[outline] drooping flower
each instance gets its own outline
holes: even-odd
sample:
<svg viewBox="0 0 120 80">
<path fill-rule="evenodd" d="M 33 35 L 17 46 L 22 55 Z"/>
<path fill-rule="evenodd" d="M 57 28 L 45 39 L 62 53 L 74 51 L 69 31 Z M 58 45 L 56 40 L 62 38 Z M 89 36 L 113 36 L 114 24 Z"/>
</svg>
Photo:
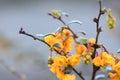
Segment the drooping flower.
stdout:
<svg viewBox="0 0 120 80">
<path fill-rule="evenodd" d="M 113 56 L 110 55 L 106 52 L 104 52 L 100 55 L 102 55 L 102 59 L 103 59 L 105 65 L 113 65 L 115 62 L 115 58 L 114 60 Z"/>
<path fill-rule="evenodd" d="M 75 54 L 67 58 L 67 63 L 72 66 L 75 66 L 79 64 L 80 62 L 80 56 L 77 54 Z"/>
<path fill-rule="evenodd" d="M 96 57 L 92 60 L 92 63 L 97 66 L 103 66 L 104 64 L 104 63 L 100 55 Z"/>
<path fill-rule="evenodd" d="M 115 63 L 115 59 L 110 55 L 106 52 L 102 52 L 102 53 L 93 59 L 92 63 L 97 66 L 102 66 L 109 65 L 113 65 Z"/>
<path fill-rule="evenodd" d="M 117 71 L 117 73 L 120 77 L 120 60 L 118 63 L 112 66 L 113 69 L 116 73 Z"/>
<path fill-rule="evenodd" d="M 76 42 L 75 47 L 76 53 L 80 55 L 87 49 L 85 46 L 85 45 L 77 43 Z"/>
<path fill-rule="evenodd" d="M 68 37 L 65 41 L 64 39 L 63 45 L 63 49 L 65 52 L 69 52 L 72 48 L 72 44 L 73 40 L 70 36 L 69 39 Z"/>
<path fill-rule="evenodd" d="M 110 73 L 112 72 L 109 73 L 110 79 L 111 80 L 120 80 L 120 76 L 116 73 Z"/>
<path fill-rule="evenodd" d="M 109 8 L 107 14 L 108 12 L 107 16 L 108 14 L 107 21 L 107 22 L 109 29 L 113 29 L 115 26 L 115 22 L 116 20 L 112 14 L 110 9 Z"/>
<path fill-rule="evenodd" d="M 49 35 L 44 38 L 45 42 L 46 42 L 50 45 L 53 45 L 54 43 L 58 43 L 59 41 L 56 37 L 52 35 Z"/>
<path fill-rule="evenodd" d="M 58 39 L 62 42 L 63 46 L 63 50 L 67 53 L 68 52 L 72 49 L 72 44 L 73 40 L 71 31 L 67 29 L 64 29 L 59 32 L 56 32 L 55 35 L 57 39 Z"/>
<path fill-rule="evenodd" d="M 67 74 L 64 75 L 66 76 L 62 79 L 60 80 L 75 80 L 76 76 L 75 78 L 75 75 Z"/>
<path fill-rule="evenodd" d="M 94 44 L 95 44 L 95 39 L 94 38 L 90 38 L 88 41 L 89 43 Z"/>
<path fill-rule="evenodd" d="M 66 62 L 67 60 L 65 56 L 57 56 L 59 57 L 55 57 L 53 58 L 54 62 L 55 63 L 60 66 L 67 66 Z"/>
<path fill-rule="evenodd" d="M 63 47 L 63 45 L 61 41 L 54 36 L 53 35 L 49 35 L 44 38 L 45 42 L 49 44 L 51 49 L 55 48 L 57 50 L 61 50 Z"/>
<path fill-rule="evenodd" d="M 84 64 L 89 64 L 91 61 L 92 52 L 88 51 L 84 51 L 82 54 L 82 60 Z"/>
</svg>

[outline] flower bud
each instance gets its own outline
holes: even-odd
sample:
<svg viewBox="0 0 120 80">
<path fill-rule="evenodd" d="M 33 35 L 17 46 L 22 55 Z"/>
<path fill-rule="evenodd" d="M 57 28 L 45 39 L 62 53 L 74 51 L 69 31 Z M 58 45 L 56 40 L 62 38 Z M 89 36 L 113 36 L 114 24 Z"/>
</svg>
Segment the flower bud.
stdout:
<svg viewBox="0 0 120 80">
<path fill-rule="evenodd" d="M 89 55 L 90 54 L 86 55 L 86 59 L 88 60 L 92 57 Z"/>
<path fill-rule="evenodd" d="M 105 14 L 107 11 L 104 7 L 101 11 L 102 14 Z"/>
<path fill-rule="evenodd" d="M 53 62 L 54 62 L 52 58 L 48 58 L 48 64 L 53 64 Z"/>
</svg>

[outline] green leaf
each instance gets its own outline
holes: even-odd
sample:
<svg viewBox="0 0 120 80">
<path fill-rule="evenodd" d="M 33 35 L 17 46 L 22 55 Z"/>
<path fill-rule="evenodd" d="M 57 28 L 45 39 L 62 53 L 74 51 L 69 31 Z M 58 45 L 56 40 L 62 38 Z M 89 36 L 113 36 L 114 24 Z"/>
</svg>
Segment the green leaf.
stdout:
<svg viewBox="0 0 120 80">
<path fill-rule="evenodd" d="M 76 39 L 78 43 L 79 42 L 85 44 L 87 43 L 87 39 L 83 37 L 80 37 Z"/>
<path fill-rule="evenodd" d="M 56 36 L 53 34 L 45 34 L 47 35 L 40 34 L 36 34 L 36 35 L 40 40 L 44 41 L 44 38 L 47 36 L 52 35 L 54 37 Z"/>
<path fill-rule="evenodd" d="M 54 43 L 52 47 L 54 47 L 61 48 L 59 43 L 55 43 L 55 45 Z"/>
<path fill-rule="evenodd" d="M 86 32 L 84 31 L 80 31 L 76 33 L 82 33 L 80 34 L 86 35 Z"/>
<path fill-rule="evenodd" d="M 38 34 L 36 35 L 39 39 L 44 40 L 45 35 L 41 34 Z"/>
<path fill-rule="evenodd" d="M 72 67 L 70 66 L 68 66 L 64 68 L 64 73 L 69 74 L 72 72 Z"/>
<path fill-rule="evenodd" d="M 70 17 L 69 16 L 69 14 L 61 10 L 58 11 L 62 14 L 62 16 Z"/>
<path fill-rule="evenodd" d="M 81 25 L 83 23 L 81 21 L 77 20 L 73 20 L 69 22 L 68 25 L 71 24 L 76 23 Z"/>
<path fill-rule="evenodd" d="M 118 53 L 120 54 L 120 49 L 118 49 L 117 52 Z"/>
</svg>

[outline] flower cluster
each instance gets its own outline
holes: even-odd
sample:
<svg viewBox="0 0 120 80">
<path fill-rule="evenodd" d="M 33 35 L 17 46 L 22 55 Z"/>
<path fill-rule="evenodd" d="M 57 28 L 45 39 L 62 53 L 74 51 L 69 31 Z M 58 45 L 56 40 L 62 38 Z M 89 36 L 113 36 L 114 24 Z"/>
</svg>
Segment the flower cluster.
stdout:
<svg viewBox="0 0 120 80">
<path fill-rule="evenodd" d="M 51 53 L 48 59 L 48 65 L 50 69 L 50 71 L 56 74 L 57 78 L 60 80 L 75 80 L 76 76 L 72 73 L 73 69 L 73 67 L 79 65 L 81 60 L 84 64 L 88 64 L 91 63 L 99 69 L 100 67 L 111 66 L 112 68 L 116 73 L 109 73 L 111 79 L 114 80 L 116 80 L 113 78 L 119 78 L 120 72 L 119 67 L 120 63 L 117 63 L 116 65 L 116 60 L 114 56 L 115 55 L 110 55 L 109 52 L 105 51 L 106 50 L 104 46 L 102 45 L 97 44 L 97 39 L 93 38 L 87 39 L 81 36 L 77 36 L 69 27 L 70 26 L 66 24 L 61 20 L 62 14 L 57 10 L 54 9 L 50 11 L 49 14 L 50 15 L 59 20 L 64 24 L 60 29 L 55 32 L 49 34 L 44 36 L 42 40 L 47 44 L 49 45 Z M 115 21 L 114 17 L 111 15 L 111 11 L 109 9 L 108 11 L 104 8 L 103 7 L 100 14 L 102 15 L 108 12 L 108 15 L 107 22 L 110 29 L 114 28 L 115 24 L 114 26 Z M 101 49 L 101 52 L 96 51 L 98 47 L 99 48 Z M 98 34 L 101 30 L 101 28 L 98 28 Z M 74 53 L 71 53 L 71 50 L 75 50 Z M 53 51 L 56 55 L 52 56 Z M 98 23 L 97 20 L 96 23 Z M 93 56 L 94 54 L 94 58 Z M 84 78 L 82 79 L 84 80 Z"/>
<path fill-rule="evenodd" d="M 109 29 L 113 29 L 115 27 L 115 23 L 116 19 L 115 18 L 112 14 L 110 9 L 108 9 L 107 13 L 108 17 L 107 18 L 107 22 Z"/>
<path fill-rule="evenodd" d="M 86 47 L 84 45 L 76 43 L 76 53 L 72 54 L 70 54 L 70 51 L 72 48 L 73 41 L 74 42 L 76 41 L 74 40 L 72 32 L 66 27 L 68 26 L 64 26 L 63 28 L 52 34 L 48 35 L 44 37 L 45 42 L 47 42 L 50 46 L 50 50 L 53 51 L 57 54 L 58 54 L 60 55 L 52 56 L 50 53 L 50 57 L 48 59 L 48 66 L 50 67 L 50 71 L 54 73 L 60 80 L 75 80 L 75 75 L 71 74 L 72 70 L 73 65 L 74 66 L 78 66 L 76 65 L 80 64 L 80 57 L 82 53 L 82 52 L 86 50 Z"/>
<path fill-rule="evenodd" d="M 49 67 L 51 72 L 55 74 L 59 80 L 76 80 L 76 75 L 72 72 L 74 71 L 82 80 L 86 80 L 85 79 L 80 72 L 81 71 L 77 71 L 74 67 L 80 65 L 80 63 L 86 64 L 87 65 L 91 63 L 93 67 L 93 71 L 91 80 L 94 80 L 96 75 L 96 72 L 101 69 L 101 67 L 111 66 L 113 72 L 109 72 L 109 76 L 111 80 L 120 80 L 120 59 L 119 57 L 114 55 L 114 54 L 109 53 L 103 44 L 99 44 L 98 41 L 100 32 L 102 32 L 102 29 L 99 24 L 100 18 L 103 14 L 107 13 L 108 17 L 107 18 L 107 22 L 109 29 L 113 29 L 115 26 L 115 18 L 113 17 L 110 9 L 106 10 L 104 7 L 102 10 L 101 0 L 99 0 L 99 4 L 100 8 L 99 13 L 97 18 L 94 18 L 94 22 L 96 23 L 96 37 L 94 38 L 87 39 L 80 35 L 81 36 L 79 36 L 73 32 L 71 28 L 70 29 L 69 24 L 73 23 L 77 23 L 81 24 L 82 23 L 78 20 L 74 20 L 67 24 L 62 20 L 62 17 L 63 15 L 68 16 L 64 13 L 66 12 L 61 12 L 58 10 L 54 9 L 49 12 L 49 15 L 63 23 L 63 26 L 61 27 L 56 31 L 52 33 L 45 35 L 39 36 L 39 38 L 37 38 L 32 35 L 27 33 L 21 28 L 20 33 L 20 34 L 24 34 L 40 41 L 41 41 L 49 46 L 50 52 L 50 54 L 48 60 L 48 67 Z M 83 33 L 82 31 L 81 33 L 85 35 L 84 31 Z M 54 55 L 52 54 L 55 53 Z M 71 51 L 72 50 L 74 51 Z"/>
</svg>

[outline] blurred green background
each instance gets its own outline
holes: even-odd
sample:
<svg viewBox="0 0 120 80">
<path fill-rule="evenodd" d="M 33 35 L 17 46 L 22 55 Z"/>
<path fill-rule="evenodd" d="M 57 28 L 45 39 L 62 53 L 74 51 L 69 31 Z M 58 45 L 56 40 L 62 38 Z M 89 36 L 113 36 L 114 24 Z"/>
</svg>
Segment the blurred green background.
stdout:
<svg viewBox="0 0 120 80">
<path fill-rule="evenodd" d="M 20 27 L 23 27 L 25 31 L 26 31 L 34 35 L 39 34 L 45 34 L 49 33 L 54 32 L 57 28 L 62 26 L 62 23 L 58 21 L 47 15 L 48 12 L 52 9 L 56 9 L 64 11 L 70 14 L 68 18 L 64 17 L 63 18 L 66 23 L 70 21 L 75 19 L 79 20 L 84 23 L 81 26 L 77 24 L 74 24 L 70 25 L 74 32 L 76 33 L 80 31 L 84 31 L 87 33 L 86 38 L 95 37 L 95 23 L 93 22 L 93 18 L 97 16 L 98 12 L 98 8 L 99 8 L 97 0 L 0 0 L 0 80 L 20 80 L 20 78 L 24 80 L 24 79 L 26 75 L 26 80 L 56 80 L 56 77 L 49 70 L 47 66 L 47 61 L 49 54 L 49 47 L 42 43 L 43 42 L 36 41 L 26 36 L 18 34 Z M 103 7 L 107 8 L 111 8 L 113 12 L 113 16 L 114 14 L 117 20 L 115 29 L 111 30 L 110 31 L 107 27 L 106 20 L 106 15 L 102 16 L 100 23 L 102 27 L 103 31 L 100 35 L 99 43 L 103 43 L 108 50 L 109 51 L 115 54 L 120 47 L 119 41 L 120 43 L 120 0 L 103 0 L 102 5 L 103 3 Z M 91 70 L 89 69 L 92 67 L 83 65 L 79 68 L 81 70 L 79 71 L 84 71 L 83 75 L 87 77 L 85 78 L 88 80 L 90 77 Z"/>
</svg>

